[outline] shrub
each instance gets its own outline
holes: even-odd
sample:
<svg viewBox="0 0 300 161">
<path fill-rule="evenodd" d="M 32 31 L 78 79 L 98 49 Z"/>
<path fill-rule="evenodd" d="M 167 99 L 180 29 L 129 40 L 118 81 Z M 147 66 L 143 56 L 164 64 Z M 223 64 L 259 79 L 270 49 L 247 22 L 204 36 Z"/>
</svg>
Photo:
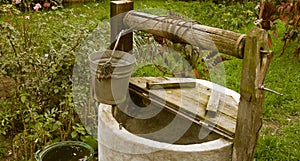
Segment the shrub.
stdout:
<svg viewBox="0 0 300 161">
<path fill-rule="evenodd" d="M 95 24 L 92 20 L 87 20 L 82 13 L 81 17 L 82 23 L 78 23 L 79 18 L 72 22 L 68 17 L 73 16 L 79 16 L 72 10 L 67 9 L 63 11 L 40 12 L 28 13 L 28 15 L 10 17 L 11 19 L 0 22 L 0 75 L 14 79 L 16 83 L 16 87 L 14 95 L 8 98 L 0 99 L 0 135 L 4 135 L 13 140 L 12 153 L 13 160 L 31 160 L 34 152 L 44 146 L 59 141 L 74 139 L 93 143 L 93 137 L 90 136 L 91 132 L 83 127 L 75 110 L 72 91 L 72 76 L 75 59 L 75 52 L 79 49 L 80 45 Z M 66 20 L 61 23 L 55 23 L 62 19 Z"/>
<path fill-rule="evenodd" d="M 300 12 L 300 1 L 298 0 L 299 1 L 283 2 L 278 5 L 279 15 L 279 17 L 285 24 L 286 31 L 284 37 L 281 39 L 284 41 L 284 45 L 281 54 L 282 55 L 287 47 L 290 43 L 292 41 L 297 41 L 299 44 L 300 40 L 300 28 L 299 24 Z M 298 45 L 295 50 L 294 52 L 294 56 L 297 57 L 299 57 L 300 47 L 300 45 Z"/>
<path fill-rule="evenodd" d="M 46 10 L 50 8 L 55 9 L 63 6 L 63 0 L 3 0 L 1 1 L 0 2 L 0 8 L 2 8 L 7 9 L 8 7 L 11 8 L 13 8 L 12 7 L 17 9 L 20 11 L 27 11 Z M 37 3 L 41 7 L 36 8 Z M 2 12 L 7 12 L 7 10 L 2 10 Z"/>
<path fill-rule="evenodd" d="M 266 2 L 268 1 L 263 1 L 259 10 L 260 13 L 256 14 L 257 16 L 258 21 L 257 21 L 259 26 L 264 29 L 268 31 L 269 30 L 273 31 L 275 37 L 279 37 L 278 36 L 276 29 L 276 21 L 274 20 L 280 19 L 285 25 L 285 31 L 284 35 L 281 39 L 284 43 L 282 50 L 280 55 L 282 55 L 291 42 L 291 41 L 295 41 L 300 42 L 300 28 L 299 24 L 300 12 L 300 1 L 278 2 L 277 1 L 273 3 L 272 1 Z M 298 45 L 295 50 L 294 53 L 294 57 L 299 57 L 300 51 L 300 45 Z M 272 45 L 271 38 L 269 35 L 269 43 L 270 47 Z"/>
</svg>

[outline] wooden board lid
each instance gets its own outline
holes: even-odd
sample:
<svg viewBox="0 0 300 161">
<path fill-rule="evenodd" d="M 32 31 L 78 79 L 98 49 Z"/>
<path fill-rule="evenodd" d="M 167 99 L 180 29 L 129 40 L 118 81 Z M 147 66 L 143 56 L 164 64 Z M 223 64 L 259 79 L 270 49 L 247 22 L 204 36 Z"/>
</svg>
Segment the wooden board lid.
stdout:
<svg viewBox="0 0 300 161">
<path fill-rule="evenodd" d="M 154 77 L 134 77 L 130 79 L 130 88 L 134 88 L 143 93 L 150 94 L 154 96 L 159 100 L 164 100 L 168 106 L 177 111 L 184 111 L 194 118 L 198 120 L 203 122 L 208 123 L 216 129 L 218 129 L 233 137 L 235 132 L 237 114 L 239 98 L 239 94 L 229 89 L 207 81 L 203 80 L 188 78 L 176 78 Z M 213 118 L 212 118 L 206 110 L 209 100 L 211 94 L 214 89 L 220 93 L 220 98 L 216 114 Z"/>
</svg>

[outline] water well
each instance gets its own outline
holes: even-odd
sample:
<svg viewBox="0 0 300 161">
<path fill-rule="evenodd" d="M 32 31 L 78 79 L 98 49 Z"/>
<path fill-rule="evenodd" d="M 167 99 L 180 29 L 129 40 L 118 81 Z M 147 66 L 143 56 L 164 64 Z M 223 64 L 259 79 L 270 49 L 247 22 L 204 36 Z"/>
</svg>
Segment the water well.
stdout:
<svg viewBox="0 0 300 161">
<path fill-rule="evenodd" d="M 119 15 L 111 20 L 111 43 L 118 33 L 125 29 L 134 29 L 166 38 L 174 42 L 188 44 L 214 52 L 217 48 L 220 53 L 236 57 L 243 60 L 240 88 L 240 94 L 228 89 L 206 81 L 186 78 L 179 79 L 151 78 L 131 78 L 129 90 L 131 94 L 129 102 L 125 102 L 117 106 L 100 103 L 99 108 L 98 140 L 99 144 L 99 160 L 104 161 L 132 161 L 157 160 L 162 161 L 209 160 L 214 161 L 219 160 L 223 161 L 230 160 L 253 160 L 259 134 L 262 123 L 262 111 L 264 99 L 264 91 L 274 91 L 264 87 L 266 73 L 274 52 L 268 50 L 268 39 L 267 32 L 259 27 L 255 27 L 246 35 L 211 27 L 172 17 L 161 17 L 145 13 L 133 11 L 133 1 L 111 1 L 111 17 Z M 117 49 L 127 52 L 131 51 L 133 46 L 132 32 L 122 37 Z M 169 88 L 170 83 L 177 86 L 185 88 Z M 138 115 L 145 110 L 146 116 Z M 194 82 L 195 86 L 189 86 L 190 82 Z M 189 81 L 187 86 L 181 82 Z M 150 86 L 159 88 L 151 90 Z M 209 100 L 220 100 L 215 103 Z M 167 83 L 161 88 L 161 83 Z M 136 104 L 141 105 L 137 109 Z M 148 112 L 154 115 L 147 115 Z"/>
<path fill-rule="evenodd" d="M 207 81 L 194 79 L 182 78 L 172 78 L 145 77 L 141 78 L 131 78 L 129 88 L 130 92 L 130 96 L 127 102 L 115 106 L 104 104 L 99 104 L 99 157 L 101 161 L 123 161 L 127 160 L 134 161 L 156 160 L 165 161 L 170 160 L 174 161 L 195 160 L 220 160 L 224 161 L 232 159 L 232 139 L 235 129 L 235 123 L 239 98 L 239 94 L 233 91 Z M 210 116 L 205 109 L 213 89 L 221 93 L 221 97 L 218 110 L 214 116 Z M 182 87 L 168 88 L 173 85 Z M 155 85 L 148 89 L 150 83 Z"/>
</svg>

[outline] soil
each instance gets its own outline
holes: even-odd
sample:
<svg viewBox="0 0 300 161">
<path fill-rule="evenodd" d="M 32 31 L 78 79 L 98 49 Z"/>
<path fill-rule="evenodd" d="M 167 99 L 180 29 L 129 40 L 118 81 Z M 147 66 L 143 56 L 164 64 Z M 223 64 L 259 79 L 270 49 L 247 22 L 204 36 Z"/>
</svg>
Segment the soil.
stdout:
<svg viewBox="0 0 300 161">
<path fill-rule="evenodd" d="M 0 74 L 0 98 L 4 98 L 11 97 L 13 95 L 15 87 L 16 87 L 16 83 L 14 79 L 10 77 L 6 76 L 1 76 Z"/>
</svg>

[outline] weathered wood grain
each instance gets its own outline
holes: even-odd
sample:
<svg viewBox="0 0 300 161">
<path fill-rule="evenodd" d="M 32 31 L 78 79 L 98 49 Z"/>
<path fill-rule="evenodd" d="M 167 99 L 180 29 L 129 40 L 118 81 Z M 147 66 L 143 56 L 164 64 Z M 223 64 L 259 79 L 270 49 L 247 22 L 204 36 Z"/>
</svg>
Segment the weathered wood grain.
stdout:
<svg viewBox="0 0 300 161">
<path fill-rule="evenodd" d="M 245 50 L 242 72 L 242 77 L 241 81 L 240 94 L 241 95 L 238 113 L 237 120 L 236 132 L 234 141 L 233 160 L 240 161 L 253 161 L 254 158 L 255 148 L 256 147 L 260 129 L 262 125 L 262 111 L 264 99 L 264 92 L 260 88 L 264 79 L 265 75 L 263 77 L 262 74 L 265 70 L 266 66 L 262 66 L 261 55 L 261 50 L 266 49 L 267 47 L 267 33 L 265 30 L 258 28 L 253 28 L 247 36 Z"/>
<path fill-rule="evenodd" d="M 217 113 L 221 97 L 221 93 L 215 90 L 213 90 L 211 94 L 207 105 L 206 110 L 207 115 L 209 115 L 209 117 L 215 117 Z"/>
<path fill-rule="evenodd" d="M 187 21 L 180 18 L 174 17 L 163 17 L 140 12 L 136 11 L 131 11 L 126 14 L 122 22 L 130 28 L 143 31 L 159 36 L 164 37 L 174 42 L 187 43 L 205 50 L 219 51 L 219 52 L 239 58 L 243 58 L 243 51 L 244 45 L 245 35 L 226 30 L 205 26 L 197 23 L 193 21 Z"/>
<path fill-rule="evenodd" d="M 145 93 L 149 92 L 153 96 L 157 97 L 166 101 L 166 103 L 170 104 L 175 110 L 179 110 L 186 111 L 196 118 L 207 121 L 233 135 L 234 135 L 235 131 L 237 111 L 238 107 L 238 103 L 230 96 L 220 92 L 220 96 L 221 94 L 218 111 L 216 113 L 216 117 L 212 118 L 206 115 L 206 108 L 209 99 L 212 92 L 212 89 L 198 83 L 197 83 L 195 88 L 159 89 L 148 90 L 146 85 L 148 81 L 154 83 L 160 82 L 160 83 L 169 81 L 173 82 L 177 81 L 186 82 L 193 81 L 193 79 L 185 78 L 173 78 L 151 77 L 136 77 L 130 79 L 130 83 L 135 85 L 142 89 Z"/>
<path fill-rule="evenodd" d="M 133 1 L 111 1 L 110 4 L 110 15 L 111 19 L 110 20 L 111 38 L 111 42 L 110 49 L 113 49 L 115 45 L 117 37 L 121 31 L 127 29 L 126 25 L 122 23 L 124 21 L 122 21 L 127 11 L 133 10 Z M 132 50 L 133 39 L 133 35 L 132 32 L 129 32 L 121 37 L 116 49 L 119 50 L 123 51 L 128 52 Z"/>
</svg>

